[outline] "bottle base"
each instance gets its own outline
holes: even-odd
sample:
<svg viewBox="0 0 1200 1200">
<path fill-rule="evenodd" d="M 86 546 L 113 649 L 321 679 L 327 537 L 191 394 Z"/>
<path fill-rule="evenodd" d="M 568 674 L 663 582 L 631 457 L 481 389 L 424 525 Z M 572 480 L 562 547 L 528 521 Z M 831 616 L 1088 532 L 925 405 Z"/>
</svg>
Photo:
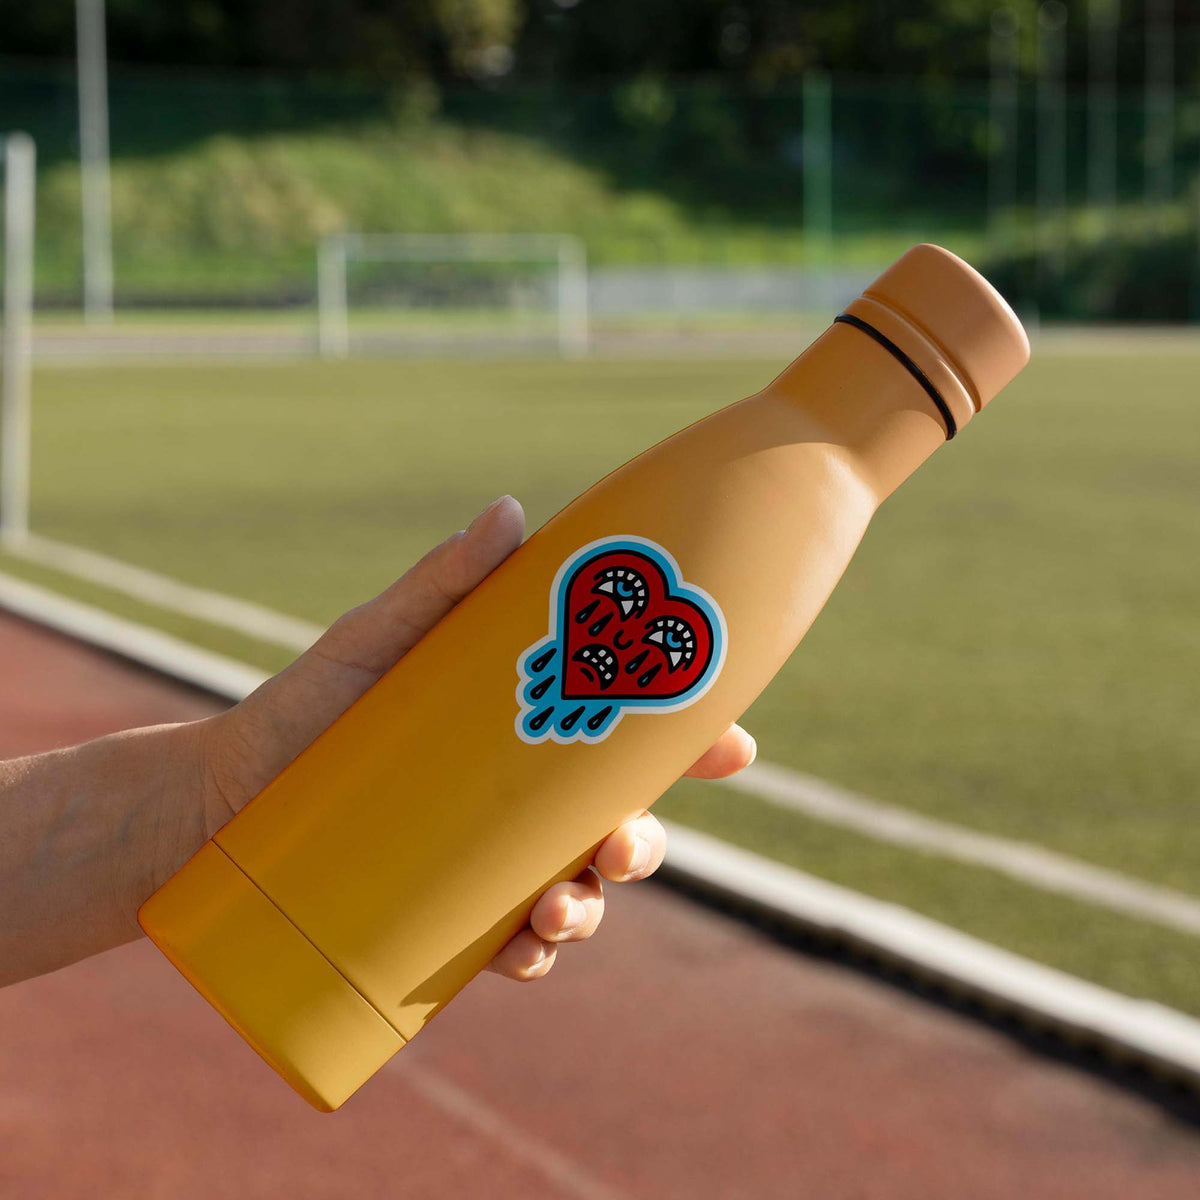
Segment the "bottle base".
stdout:
<svg viewBox="0 0 1200 1200">
<path fill-rule="evenodd" d="M 180 972 L 284 1080 L 318 1111 L 333 1112 L 405 1044 L 403 1039 L 220 847 L 211 841 L 142 905 L 137 917 L 141 927 Z"/>
</svg>

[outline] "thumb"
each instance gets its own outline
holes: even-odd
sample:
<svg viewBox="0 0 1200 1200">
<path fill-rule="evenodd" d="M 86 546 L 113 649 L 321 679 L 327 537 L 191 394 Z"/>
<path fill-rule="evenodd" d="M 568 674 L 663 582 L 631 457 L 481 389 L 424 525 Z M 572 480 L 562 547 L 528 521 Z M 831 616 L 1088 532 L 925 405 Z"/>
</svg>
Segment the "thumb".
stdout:
<svg viewBox="0 0 1200 1200">
<path fill-rule="evenodd" d="M 377 678 L 385 672 L 522 543 L 524 532 L 524 514 L 517 500 L 506 494 L 484 509 L 466 530 L 456 533 L 424 556 L 415 566 L 378 596 L 345 614 L 311 647 L 321 657 Z"/>
<path fill-rule="evenodd" d="M 236 786 L 226 789 L 225 799 L 234 812 L 272 779 L 423 637 L 432 627 L 520 545 L 524 532 L 524 513 L 517 500 L 505 495 L 486 507 L 469 526 L 437 546 L 381 594 L 346 613 L 285 670 L 270 679 L 218 720 L 225 732 L 224 745 L 236 748 L 237 764 L 226 774 L 237 778 Z"/>
</svg>

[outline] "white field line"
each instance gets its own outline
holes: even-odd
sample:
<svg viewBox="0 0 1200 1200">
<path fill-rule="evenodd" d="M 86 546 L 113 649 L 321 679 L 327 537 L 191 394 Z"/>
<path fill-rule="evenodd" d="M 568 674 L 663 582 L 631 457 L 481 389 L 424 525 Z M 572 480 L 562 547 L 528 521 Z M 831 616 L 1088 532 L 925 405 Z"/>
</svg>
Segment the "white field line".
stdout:
<svg viewBox="0 0 1200 1200">
<path fill-rule="evenodd" d="M 518 1160 L 537 1171 L 568 1194 L 583 1200 L 618 1200 L 619 1193 L 593 1179 L 587 1167 L 576 1163 L 549 1144 L 523 1130 L 478 1097 L 427 1065 L 416 1065 L 412 1059 L 398 1054 L 386 1066 L 417 1092 L 446 1113 L 499 1145 L 501 1154 Z"/>
<path fill-rule="evenodd" d="M 1158 1003 L 1130 998 L 1002 950 L 896 905 L 875 900 L 692 830 L 671 823 L 666 869 L 808 928 L 835 933 L 936 978 L 1060 1026 L 1092 1035 L 1108 1044 L 1131 1051 L 1200 1080 L 1200 1022 Z M 158 632 L 0 573 L 0 607 L 114 652 L 236 702 L 264 679 L 263 673 Z"/>
<path fill-rule="evenodd" d="M 267 678 L 266 674 L 237 661 L 199 648 L 165 633 L 115 616 L 0 572 L 0 608 L 37 623 L 134 660 L 162 673 L 231 700 L 240 700 Z"/>
<path fill-rule="evenodd" d="M 1065 1029 L 1090 1034 L 1200 1080 L 1200 1021 L 1158 1003 L 1128 997 L 1001 949 L 894 904 L 883 902 L 816 878 L 690 829 L 670 824 L 666 869 L 771 912 L 873 949 L 949 983 Z"/>
<path fill-rule="evenodd" d="M 32 534 L 5 540 L 4 549 L 29 561 L 85 579 L 144 602 L 213 624 L 223 626 L 252 638 L 297 650 L 307 649 L 323 631 L 321 626 L 286 615 L 266 607 L 211 590 L 199 588 L 101 554 Z"/>
<path fill-rule="evenodd" d="M 761 762 L 723 783 L 727 787 L 823 822 L 855 831 L 876 840 L 986 868 L 1029 885 L 1193 935 L 1200 935 L 1200 899 L 1027 843 L 977 831 L 868 798 L 777 764 Z M 5 543 L 5 548 L 26 559 L 101 584 L 134 598 L 297 651 L 309 647 L 322 631 L 319 626 L 225 594 L 195 587 L 103 555 L 32 534 Z"/>
<path fill-rule="evenodd" d="M 863 797 L 819 779 L 764 761 L 723 782 L 730 788 L 829 824 L 858 832 L 876 840 L 983 867 L 1041 889 L 1077 899 L 1193 935 L 1200 935 L 1200 900 L 1186 894 L 1152 884 L 1020 841 L 983 833 Z"/>
</svg>

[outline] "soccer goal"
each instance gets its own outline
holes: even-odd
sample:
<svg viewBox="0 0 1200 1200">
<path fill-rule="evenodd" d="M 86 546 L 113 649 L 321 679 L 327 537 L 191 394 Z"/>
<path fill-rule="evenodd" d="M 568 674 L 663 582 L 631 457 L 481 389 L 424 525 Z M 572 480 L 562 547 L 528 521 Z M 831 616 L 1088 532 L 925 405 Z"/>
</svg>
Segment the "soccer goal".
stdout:
<svg viewBox="0 0 1200 1200">
<path fill-rule="evenodd" d="M 13 133 L 4 138 L 4 219 L 3 366 L 0 378 L 0 540 L 7 545 L 17 544 L 28 534 L 30 473 L 33 262 L 35 193 L 35 147 L 32 139 L 25 133 Z"/>
<path fill-rule="evenodd" d="M 323 358 L 345 358 L 353 352 L 380 353 L 431 350 L 550 348 L 565 356 L 579 356 L 587 351 L 589 334 L 587 265 L 584 246 L 576 236 L 548 234 L 338 234 L 326 236 L 318 246 L 318 346 Z"/>
</svg>

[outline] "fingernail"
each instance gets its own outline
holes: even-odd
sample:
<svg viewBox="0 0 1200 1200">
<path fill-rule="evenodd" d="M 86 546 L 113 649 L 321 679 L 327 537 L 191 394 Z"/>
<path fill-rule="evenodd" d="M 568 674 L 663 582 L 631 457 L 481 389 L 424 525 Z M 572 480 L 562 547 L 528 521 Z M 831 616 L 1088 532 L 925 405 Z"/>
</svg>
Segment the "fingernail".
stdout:
<svg viewBox="0 0 1200 1200">
<path fill-rule="evenodd" d="M 472 521 L 468 528 L 471 528 L 492 511 L 498 507 L 504 501 L 510 498 L 507 493 L 497 498 L 482 510 Z"/>
<path fill-rule="evenodd" d="M 537 957 L 533 961 L 526 964 L 521 970 L 526 978 L 532 978 L 536 976 L 545 963 L 548 956 L 548 951 L 545 942 L 539 944 Z"/>
<path fill-rule="evenodd" d="M 568 933 L 573 931 L 583 924 L 587 915 L 586 907 L 581 901 L 573 897 L 568 897 L 565 908 L 561 932 Z"/>
<path fill-rule="evenodd" d="M 751 735 L 746 735 L 750 738 L 751 746 L 751 750 L 749 759 L 747 765 L 750 765 L 754 763 L 756 759 L 758 751 L 758 747 L 756 739 Z"/>
<path fill-rule="evenodd" d="M 635 845 L 627 874 L 631 876 L 637 875 L 645 871 L 649 866 L 651 855 L 651 848 L 649 842 L 639 835 L 635 839 Z"/>
</svg>

